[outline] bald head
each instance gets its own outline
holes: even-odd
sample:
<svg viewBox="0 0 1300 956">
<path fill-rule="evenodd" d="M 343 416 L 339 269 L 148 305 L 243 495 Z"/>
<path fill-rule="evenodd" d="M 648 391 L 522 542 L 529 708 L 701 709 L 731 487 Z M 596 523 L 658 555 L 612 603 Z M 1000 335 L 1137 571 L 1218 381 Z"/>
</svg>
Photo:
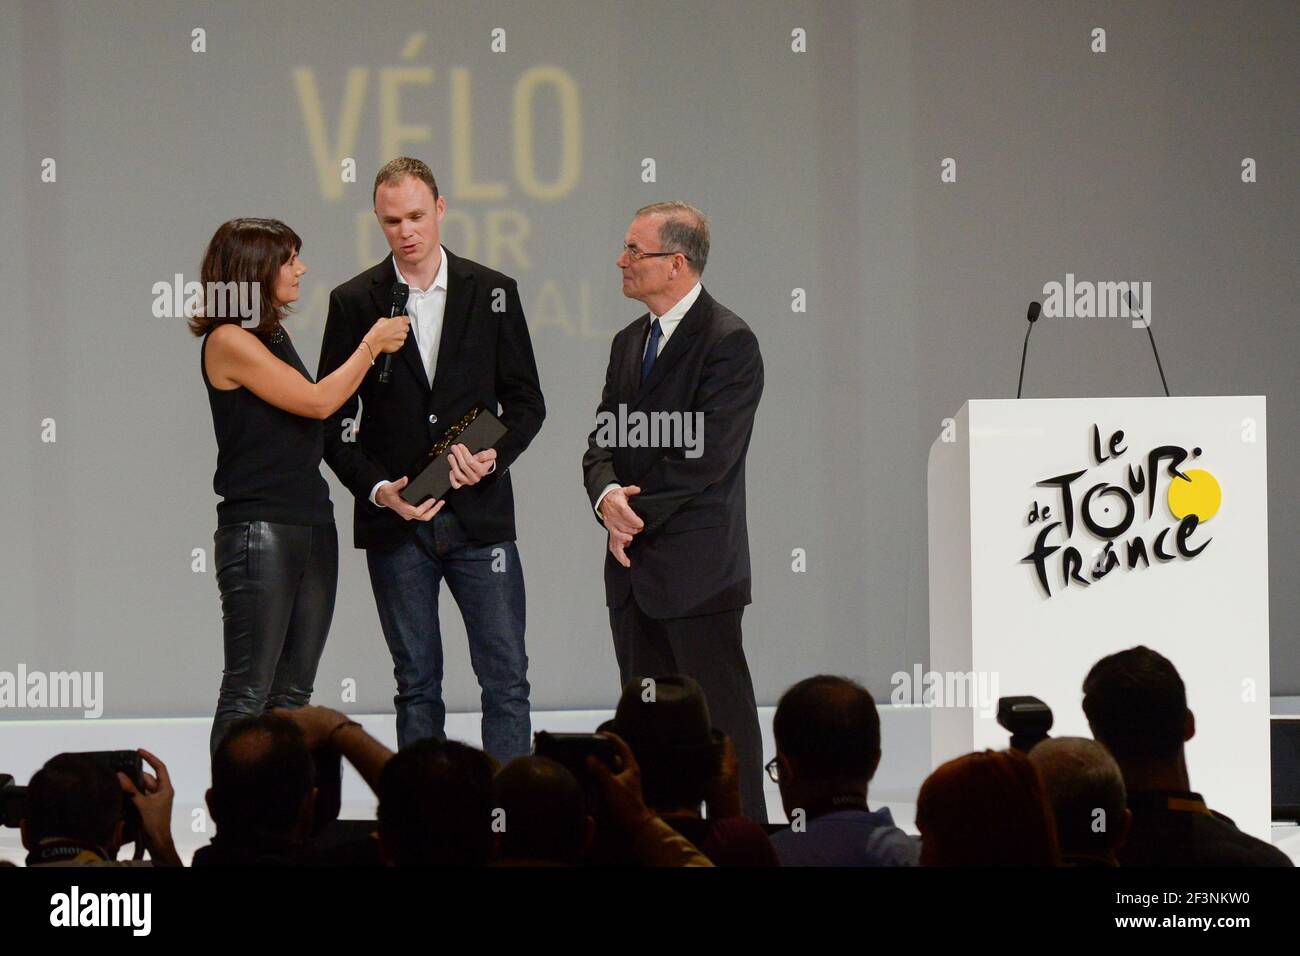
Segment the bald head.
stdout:
<svg viewBox="0 0 1300 956">
<path fill-rule="evenodd" d="M 301 732 L 293 722 L 284 717 L 267 714 L 238 721 L 226 732 L 213 757 L 209 804 L 219 831 L 227 834 L 250 833 L 287 836 L 303 828 L 305 813 L 309 815 L 314 778 L 313 762 Z"/>
</svg>

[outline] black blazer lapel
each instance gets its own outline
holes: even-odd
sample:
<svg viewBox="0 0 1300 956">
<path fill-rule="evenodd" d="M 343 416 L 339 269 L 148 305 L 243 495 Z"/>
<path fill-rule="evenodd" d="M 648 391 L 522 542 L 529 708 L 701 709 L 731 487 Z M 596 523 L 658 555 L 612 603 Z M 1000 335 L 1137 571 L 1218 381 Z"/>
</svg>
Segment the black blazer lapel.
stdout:
<svg viewBox="0 0 1300 956">
<path fill-rule="evenodd" d="M 435 382 L 443 375 L 453 361 L 468 324 L 476 286 L 472 272 L 465 267 L 462 260 L 443 248 L 448 261 L 448 286 L 438 354 L 434 378 Z"/>
<path fill-rule="evenodd" d="M 373 271 L 371 293 L 375 308 L 375 315 L 364 327 L 363 333 L 368 330 L 376 318 L 389 315 L 391 290 L 392 285 L 398 281 L 391 254 Z M 430 386 L 414 333 L 412 329 L 397 354 L 408 366 L 416 381 L 427 391 Z M 376 362 L 384 362 L 384 355 L 376 356 Z"/>
<path fill-rule="evenodd" d="M 696 300 L 681 320 L 656 360 L 648 376 L 637 392 L 638 405 L 648 394 L 669 372 L 679 356 L 691 346 L 692 340 L 704 326 L 712 312 L 712 299 L 702 287 Z M 636 374 L 639 380 L 639 361 Z"/>
</svg>

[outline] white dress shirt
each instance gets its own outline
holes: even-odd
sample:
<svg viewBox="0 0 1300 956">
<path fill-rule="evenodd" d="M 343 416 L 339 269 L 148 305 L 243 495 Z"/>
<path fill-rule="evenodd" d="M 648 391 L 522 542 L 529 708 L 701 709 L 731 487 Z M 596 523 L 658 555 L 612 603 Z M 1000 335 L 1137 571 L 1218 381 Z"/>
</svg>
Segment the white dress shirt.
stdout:
<svg viewBox="0 0 1300 956">
<path fill-rule="evenodd" d="M 690 290 L 661 316 L 657 318 L 651 312 L 646 339 L 642 352 L 643 361 L 649 344 L 651 329 L 655 320 L 658 319 L 662 332 L 655 356 L 661 355 L 671 335 L 685 315 L 697 300 L 702 289 L 702 284 L 698 280 Z M 607 493 L 622 486 L 616 482 L 607 485 L 602 491 L 595 505 L 596 514 L 600 515 L 600 506 Z"/>
<path fill-rule="evenodd" d="M 411 319 L 411 327 L 426 374 L 426 378 L 431 386 L 435 374 L 446 303 L 448 277 L 447 252 L 440 246 L 440 262 L 438 271 L 429 287 L 422 290 L 410 283 L 401 273 L 394 256 L 394 271 L 398 281 L 408 285 L 409 291 L 405 310 Z"/>
</svg>

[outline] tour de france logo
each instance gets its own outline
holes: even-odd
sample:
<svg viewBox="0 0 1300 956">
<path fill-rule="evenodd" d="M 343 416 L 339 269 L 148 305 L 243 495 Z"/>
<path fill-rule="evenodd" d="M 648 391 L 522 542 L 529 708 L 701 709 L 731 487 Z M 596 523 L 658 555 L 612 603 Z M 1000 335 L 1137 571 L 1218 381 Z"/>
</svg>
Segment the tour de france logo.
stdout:
<svg viewBox="0 0 1300 956">
<path fill-rule="evenodd" d="M 1020 562 L 1032 565 L 1039 585 L 1047 598 L 1053 596 L 1052 582 L 1058 581 L 1058 592 L 1073 586 L 1089 587 L 1123 565 L 1125 570 L 1196 558 L 1212 541 L 1199 526 L 1210 521 L 1220 509 L 1223 495 L 1217 478 L 1203 468 L 1182 468 L 1185 462 L 1201 457 L 1203 449 L 1168 445 L 1153 447 L 1143 459 L 1136 454 L 1121 462 L 1129 451 L 1122 429 L 1111 433 L 1104 451 L 1098 425 L 1092 425 L 1092 460 L 1088 468 L 1037 481 L 1035 486 L 1055 489 L 1055 495 L 1041 505 L 1035 498 L 1028 513 L 1026 526 L 1040 525 L 1032 549 Z M 1169 523 L 1171 515 L 1174 523 L 1125 538 L 1136 523 L 1144 524 L 1157 518 Z M 1074 537 L 1076 525 L 1082 525 L 1100 544 L 1091 547 Z M 1162 498 L 1163 507 L 1157 509 L 1157 496 Z M 1086 474 L 1097 481 L 1081 481 Z M 1091 551 L 1086 562 L 1083 549 Z M 1113 473 L 1104 481 L 1106 471 Z"/>
</svg>

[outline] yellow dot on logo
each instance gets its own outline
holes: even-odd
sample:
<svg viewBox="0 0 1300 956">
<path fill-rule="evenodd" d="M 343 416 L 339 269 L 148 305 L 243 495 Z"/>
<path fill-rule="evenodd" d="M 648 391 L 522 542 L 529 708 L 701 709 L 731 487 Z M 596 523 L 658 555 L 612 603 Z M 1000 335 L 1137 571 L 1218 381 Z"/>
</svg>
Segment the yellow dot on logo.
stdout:
<svg viewBox="0 0 1300 956">
<path fill-rule="evenodd" d="M 1174 516 L 1180 520 L 1189 514 L 1195 514 L 1200 522 L 1206 522 L 1216 514 L 1220 507 L 1222 495 L 1220 486 L 1216 478 L 1210 472 L 1200 469 L 1192 469 L 1185 472 L 1190 480 L 1186 481 L 1175 477 L 1170 483 L 1167 497 L 1170 510 Z"/>
</svg>

